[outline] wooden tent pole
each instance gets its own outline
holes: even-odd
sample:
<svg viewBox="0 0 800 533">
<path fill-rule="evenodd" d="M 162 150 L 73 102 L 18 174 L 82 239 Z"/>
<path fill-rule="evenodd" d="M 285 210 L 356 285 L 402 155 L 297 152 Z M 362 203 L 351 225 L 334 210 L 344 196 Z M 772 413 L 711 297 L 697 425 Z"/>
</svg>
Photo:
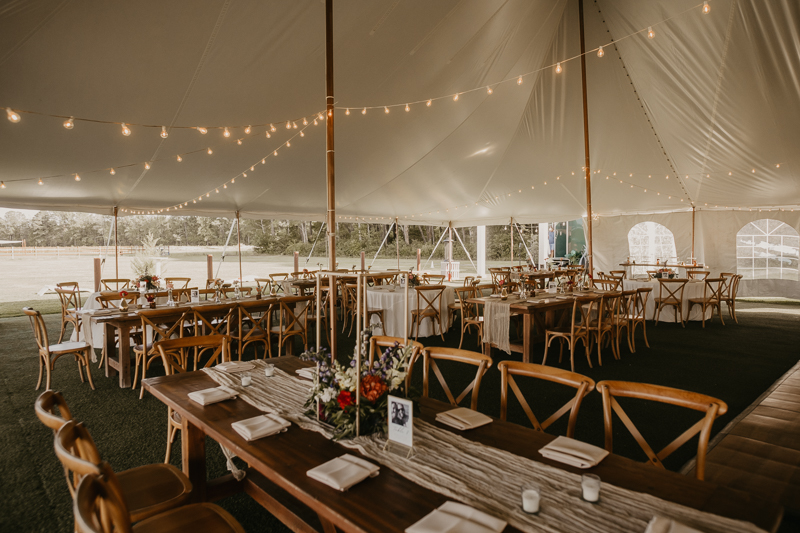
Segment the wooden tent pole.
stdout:
<svg viewBox="0 0 800 533">
<path fill-rule="evenodd" d="M 397 257 L 397 264 L 398 272 L 400 269 L 400 262 L 399 239 L 399 217 L 396 217 L 395 226 L 396 253 Z"/>
<path fill-rule="evenodd" d="M 333 28 L 333 0 L 325 0 L 326 18 L 326 111 L 327 115 L 326 132 L 327 176 L 327 219 L 328 251 L 328 268 L 331 272 L 336 269 L 336 249 L 335 245 L 336 235 L 335 206 L 334 136 L 334 83 Z"/>
<path fill-rule="evenodd" d="M 119 269 L 118 260 L 119 256 L 118 249 L 118 237 L 117 239 L 118 234 L 117 230 L 118 214 L 118 208 L 116 205 L 113 212 L 114 214 L 114 226 L 115 248 L 115 278 L 119 280 Z"/>
<path fill-rule="evenodd" d="M 239 277 L 240 286 L 241 285 L 242 279 L 242 265 L 241 252 L 240 229 L 240 214 L 238 210 L 236 212 L 237 238 L 238 254 L 240 276 Z"/>
<path fill-rule="evenodd" d="M 514 247 L 513 226 L 513 217 L 511 217 L 510 220 L 509 228 L 510 232 L 511 252 L 511 264 L 513 267 L 514 257 Z"/>
<path fill-rule="evenodd" d="M 578 0 L 579 16 L 582 87 L 583 117 L 584 133 L 585 155 L 586 204 L 587 214 L 587 243 L 588 271 L 590 276 L 593 275 L 593 256 L 592 231 L 593 219 L 591 195 L 591 173 L 590 158 L 589 135 L 589 128 L 587 100 L 587 85 L 585 51 L 584 18 L 583 0 Z"/>
<path fill-rule="evenodd" d="M 695 214 L 696 208 L 694 205 L 692 208 L 692 253 L 691 251 L 692 260 L 696 260 L 695 253 Z"/>
</svg>

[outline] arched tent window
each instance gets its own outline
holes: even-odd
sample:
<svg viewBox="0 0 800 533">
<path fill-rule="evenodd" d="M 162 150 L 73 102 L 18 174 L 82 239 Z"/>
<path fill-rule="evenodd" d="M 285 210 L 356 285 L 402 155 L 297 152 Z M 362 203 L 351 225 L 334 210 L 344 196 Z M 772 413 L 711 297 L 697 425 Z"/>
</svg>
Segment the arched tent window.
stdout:
<svg viewBox="0 0 800 533">
<path fill-rule="evenodd" d="M 677 260 L 676 248 L 673 233 L 663 225 L 647 220 L 632 227 L 628 235 L 630 258 L 638 264 L 647 263 L 656 263 L 656 259 L 673 261 Z M 633 268 L 633 274 L 644 274 L 647 268 L 638 266 Z"/>
<path fill-rule="evenodd" d="M 798 255 L 800 247 L 800 237 L 797 231 L 783 222 L 771 219 L 762 219 L 746 224 L 737 234 L 737 272 L 742 275 L 744 279 L 777 279 L 798 280 Z"/>
</svg>

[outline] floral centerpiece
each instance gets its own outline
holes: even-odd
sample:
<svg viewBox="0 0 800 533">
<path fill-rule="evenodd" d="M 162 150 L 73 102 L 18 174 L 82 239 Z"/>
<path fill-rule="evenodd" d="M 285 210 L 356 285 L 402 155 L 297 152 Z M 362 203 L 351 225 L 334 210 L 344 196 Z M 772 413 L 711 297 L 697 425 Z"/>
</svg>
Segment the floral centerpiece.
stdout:
<svg viewBox="0 0 800 533">
<path fill-rule="evenodd" d="M 675 276 L 675 272 L 672 270 L 668 268 L 661 268 L 657 270 L 656 278 L 672 278 Z"/>
<path fill-rule="evenodd" d="M 408 277 L 409 286 L 411 287 L 415 287 L 421 285 L 422 281 L 421 276 L 417 273 L 409 272 Z"/>
<path fill-rule="evenodd" d="M 153 274 L 144 274 L 134 279 L 135 286 L 140 286 L 141 282 L 145 282 L 147 290 L 154 290 L 158 288 L 160 282 L 159 277 Z"/>
<path fill-rule="evenodd" d="M 361 368 L 357 370 L 355 356 L 346 364 L 331 360 L 330 355 L 323 350 L 318 352 L 308 351 L 301 355 L 302 359 L 317 362 L 318 373 L 306 402 L 307 415 L 317 417 L 334 427 L 334 440 L 356 436 L 356 418 L 360 412 L 360 434 L 386 433 L 388 418 L 388 395 L 404 388 L 412 347 L 403 348 L 396 344 L 387 349 L 370 365 L 367 356 L 362 362 Z M 361 399 L 358 411 L 356 404 L 356 385 L 359 374 Z M 369 332 L 364 332 L 361 343 L 368 346 Z"/>
<path fill-rule="evenodd" d="M 120 311 L 124 312 L 128 310 L 128 302 L 127 300 L 128 292 L 124 290 L 120 290 L 122 291 L 119 291 L 120 301 L 118 308 Z"/>
</svg>

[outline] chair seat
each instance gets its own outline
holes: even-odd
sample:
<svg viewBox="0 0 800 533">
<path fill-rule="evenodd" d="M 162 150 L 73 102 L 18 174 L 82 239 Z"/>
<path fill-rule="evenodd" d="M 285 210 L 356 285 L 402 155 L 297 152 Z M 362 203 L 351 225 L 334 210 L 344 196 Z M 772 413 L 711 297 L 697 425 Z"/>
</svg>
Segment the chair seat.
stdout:
<svg viewBox="0 0 800 533">
<path fill-rule="evenodd" d="M 668 305 L 680 305 L 682 302 L 674 298 L 655 298 L 654 300 L 657 304 Z"/>
<path fill-rule="evenodd" d="M 692 298 L 688 300 L 691 303 L 702 304 L 706 304 L 713 303 L 715 304 L 720 302 L 717 299 L 713 298 Z"/>
<path fill-rule="evenodd" d="M 412 316 L 418 316 L 428 317 L 437 316 L 440 314 L 436 311 L 432 310 L 427 309 L 429 310 L 412 310 Z"/>
<path fill-rule="evenodd" d="M 294 327 L 290 329 L 286 329 L 282 330 L 279 326 L 275 326 L 270 329 L 270 332 L 274 334 L 282 334 L 284 335 L 292 333 L 302 333 L 303 331 L 302 329 L 298 327 Z"/>
<path fill-rule="evenodd" d="M 192 485 L 188 478 L 174 466 L 166 464 L 149 464 L 121 472 L 117 475 L 132 521 L 136 522 L 150 517 L 183 504 L 189 499 L 192 489 Z"/>
<path fill-rule="evenodd" d="M 205 503 L 200 503 L 177 508 L 135 524 L 132 528 L 134 532 L 159 533 L 172 533 L 178 531 L 189 531 L 196 533 L 229 532 L 245 533 L 245 531 L 227 511 L 213 504 Z"/>
<path fill-rule="evenodd" d="M 75 342 L 67 342 L 49 346 L 49 352 L 69 352 L 82 350 L 90 347 L 90 345 L 83 341 L 79 341 Z"/>
</svg>

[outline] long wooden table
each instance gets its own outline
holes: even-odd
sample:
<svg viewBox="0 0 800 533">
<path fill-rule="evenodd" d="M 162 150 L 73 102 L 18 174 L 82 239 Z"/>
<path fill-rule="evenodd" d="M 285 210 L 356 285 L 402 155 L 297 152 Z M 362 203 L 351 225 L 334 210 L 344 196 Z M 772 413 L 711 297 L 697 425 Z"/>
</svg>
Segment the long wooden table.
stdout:
<svg viewBox="0 0 800 533">
<path fill-rule="evenodd" d="M 145 379 L 144 386 L 150 392 L 181 415 L 183 426 L 181 440 L 183 469 L 193 484 L 197 501 L 214 501 L 243 490 L 295 531 L 354 532 L 400 532 L 448 500 L 445 496 L 417 485 L 382 465 L 380 476 L 368 479 L 342 494 L 306 476 L 308 470 L 345 453 L 357 453 L 327 439 L 323 435 L 293 426 L 285 433 L 248 443 L 230 427 L 233 422 L 262 414 L 259 410 L 239 398 L 203 407 L 187 398 L 189 392 L 216 386 L 215 382 L 202 371 Z M 581 470 L 543 458 L 537 451 L 556 437 L 496 419 L 492 424 L 467 432 L 459 432 L 435 422 L 435 414 L 452 407 L 436 400 L 422 399 L 420 418 L 473 440 L 574 473 L 592 472 L 599 475 L 605 482 L 715 514 L 751 522 L 768 531 L 776 531 L 783 509 L 777 504 L 746 493 L 663 470 L 611 454 L 600 465 L 588 470 Z M 205 446 L 206 435 L 233 451 L 250 465 L 245 478 L 237 483 L 230 474 L 214 480 L 207 480 Z M 309 364 L 290 356 L 272 359 L 276 366 L 290 373 Z M 510 526 L 505 531 L 519 531 Z"/>
</svg>

